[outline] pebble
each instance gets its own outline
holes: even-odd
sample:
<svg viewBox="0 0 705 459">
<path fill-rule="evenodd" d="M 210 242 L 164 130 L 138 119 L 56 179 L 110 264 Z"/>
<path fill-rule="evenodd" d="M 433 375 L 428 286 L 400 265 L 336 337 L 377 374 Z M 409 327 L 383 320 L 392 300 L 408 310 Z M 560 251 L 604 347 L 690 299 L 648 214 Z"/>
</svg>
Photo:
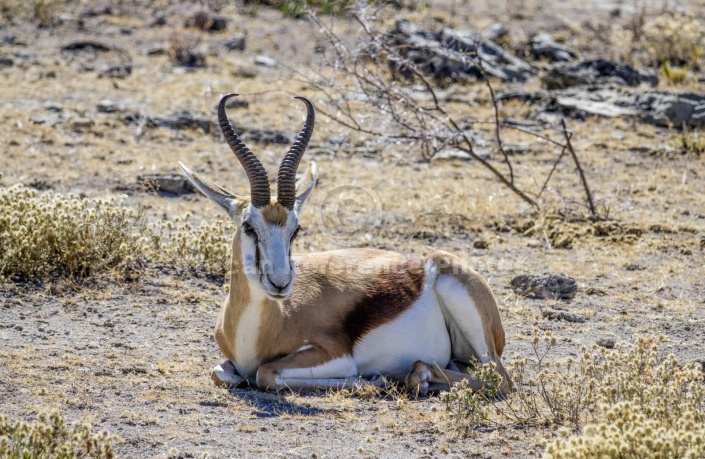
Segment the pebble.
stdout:
<svg viewBox="0 0 705 459">
<path fill-rule="evenodd" d="M 261 66 L 268 67 L 272 68 L 277 66 L 277 61 L 274 59 L 268 56 L 264 55 L 256 55 L 254 58 L 254 63 Z"/>
<path fill-rule="evenodd" d="M 112 113 L 117 111 L 118 110 L 118 106 L 115 102 L 106 99 L 98 103 L 97 108 L 98 112 L 103 113 Z"/>
</svg>

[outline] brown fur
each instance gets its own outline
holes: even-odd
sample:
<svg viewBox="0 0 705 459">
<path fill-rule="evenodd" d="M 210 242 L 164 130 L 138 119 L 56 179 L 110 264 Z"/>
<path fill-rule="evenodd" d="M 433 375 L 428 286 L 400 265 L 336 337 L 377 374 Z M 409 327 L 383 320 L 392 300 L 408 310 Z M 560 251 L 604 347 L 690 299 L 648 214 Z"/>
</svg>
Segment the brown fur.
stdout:
<svg viewBox="0 0 705 459">
<path fill-rule="evenodd" d="M 264 220 L 269 224 L 280 226 L 284 226 L 286 224 L 288 216 L 288 212 L 286 208 L 277 202 L 273 202 L 262 209 L 262 215 Z"/>
<path fill-rule="evenodd" d="M 379 326 L 393 319 L 411 306 L 418 298 L 423 287 L 424 273 L 423 264 L 420 260 L 406 259 L 391 269 L 389 273 L 383 273 L 377 278 L 373 289 L 367 292 L 360 301 L 350 309 L 343 322 L 343 331 L 350 341 L 354 344 L 370 331 Z"/>
</svg>

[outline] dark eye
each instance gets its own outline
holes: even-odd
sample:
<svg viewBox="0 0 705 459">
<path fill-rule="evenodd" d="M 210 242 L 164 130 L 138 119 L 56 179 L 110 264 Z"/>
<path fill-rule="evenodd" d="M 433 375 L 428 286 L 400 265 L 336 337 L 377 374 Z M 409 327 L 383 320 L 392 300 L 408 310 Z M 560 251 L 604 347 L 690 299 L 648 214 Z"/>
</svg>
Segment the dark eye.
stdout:
<svg viewBox="0 0 705 459">
<path fill-rule="evenodd" d="M 296 238 L 299 233 L 299 232 L 302 228 L 300 226 L 296 228 L 291 237 L 291 241 L 292 241 Z"/>
<path fill-rule="evenodd" d="M 243 223 L 241 228 L 245 235 L 249 237 L 253 237 L 256 242 L 257 238 L 257 234 L 254 229 L 249 223 L 245 222 L 246 223 Z"/>
</svg>

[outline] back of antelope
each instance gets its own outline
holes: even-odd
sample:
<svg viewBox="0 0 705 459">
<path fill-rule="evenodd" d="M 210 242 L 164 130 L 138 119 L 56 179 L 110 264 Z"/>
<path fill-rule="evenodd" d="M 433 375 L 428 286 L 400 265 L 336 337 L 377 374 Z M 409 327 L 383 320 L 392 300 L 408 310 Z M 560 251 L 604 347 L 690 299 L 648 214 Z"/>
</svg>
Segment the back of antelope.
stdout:
<svg viewBox="0 0 705 459">
<path fill-rule="evenodd" d="M 260 162 L 238 137 L 228 119 L 225 108 L 226 101 L 236 94 L 228 94 L 221 98 L 218 108 L 219 124 L 227 142 L 248 175 L 251 196 L 237 195 L 211 182 L 179 163 L 187 178 L 235 222 L 237 227 L 233 240 L 230 290 L 217 319 L 215 337 L 226 360 L 214 368 L 211 376 L 217 384 L 236 385 L 245 381 L 267 390 L 347 387 L 357 384 L 381 384 L 383 377 L 405 382 L 407 388 L 424 395 L 431 384 L 450 384 L 466 379 L 474 390 L 482 390 L 482 384 L 472 379 L 466 371 L 470 361 L 495 362 L 497 371 L 503 378 L 501 392 L 512 391 L 512 383 L 501 362 L 505 337 L 495 297 L 482 277 L 457 257 L 439 250 L 420 261 L 392 252 L 373 249 L 350 249 L 313 253 L 292 254 L 291 246 L 299 230 L 299 212 L 317 182 L 316 164 L 311 162 L 301 183 L 295 186 L 295 173 L 313 132 L 315 117 L 313 105 L 304 97 L 296 97 L 306 105 L 307 115 L 303 129 L 279 167 L 277 197 L 271 196 L 267 173 Z"/>
</svg>

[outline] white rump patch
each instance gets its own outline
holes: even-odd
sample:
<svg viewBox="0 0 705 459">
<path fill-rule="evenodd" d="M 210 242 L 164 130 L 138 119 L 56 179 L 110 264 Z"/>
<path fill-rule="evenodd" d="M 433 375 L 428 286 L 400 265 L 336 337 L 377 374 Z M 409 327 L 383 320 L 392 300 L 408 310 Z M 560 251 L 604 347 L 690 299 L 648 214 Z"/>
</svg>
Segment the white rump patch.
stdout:
<svg viewBox="0 0 705 459">
<path fill-rule="evenodd" d="M 445 310 L 447 327 L 450 330 L 454 357 L 460 360 L 469 361 L 473 356 L 477 356 L 482 362 L 488 362 L 490 359 L 488 355 L 489 351 L 485 337 L 485 330 L 475 303 L 467 291 L 464 285 L 451 276 L 442 275 L 438 277 L 435 288 L 441 303 Z M 467 350 L 468 345 L 472 348 Z"/>
<path fill-rule="evenodd" d="M 383 324 L 372 330 L 356 344 L 353 354 L 359 370 L 364 378 L 380 374 L 399 380 L 405 378 L 414 362 L 418 360 L 445 368 L 450 360 L 451 352 L 451 345 L 443 314 L 435 295 L 431 289 L 424 289 L 419 297 L 411 306 L 392 321 Z"/>
</svg>

